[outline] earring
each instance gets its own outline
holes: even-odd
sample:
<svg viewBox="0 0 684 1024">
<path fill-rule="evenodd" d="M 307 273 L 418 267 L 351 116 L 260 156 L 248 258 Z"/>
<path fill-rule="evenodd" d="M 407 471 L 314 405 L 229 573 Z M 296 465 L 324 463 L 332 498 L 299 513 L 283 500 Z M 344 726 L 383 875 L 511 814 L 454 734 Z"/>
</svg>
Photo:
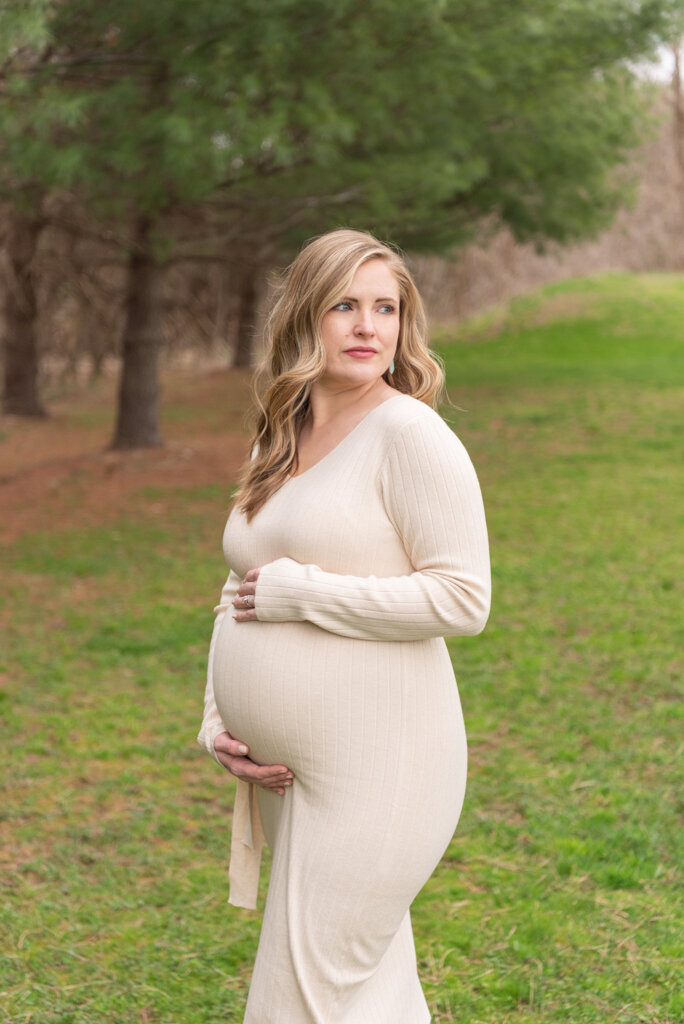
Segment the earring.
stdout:
<svg viewBox="0 0 684 1024">
<path fill-rule="evenodd" d="M 395 363 L 393 358 L 390 364 L 389 369 L 390 374 L 393 374 L 395 370 Z"/>
</svg>

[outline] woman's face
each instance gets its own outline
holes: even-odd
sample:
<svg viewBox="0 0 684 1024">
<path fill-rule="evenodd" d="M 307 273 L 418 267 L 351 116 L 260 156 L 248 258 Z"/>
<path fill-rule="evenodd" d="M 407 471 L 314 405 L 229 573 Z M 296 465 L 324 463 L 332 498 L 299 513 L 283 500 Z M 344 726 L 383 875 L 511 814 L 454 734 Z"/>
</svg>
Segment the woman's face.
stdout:
<svg viewBox="0 0 684 1024">
<path fill-rule="evenodd" d="M 398 281 L 383 259 L 374 258 L 361 265 L 355 274 L 348 292 L 340 302 L 322 317 L 321 335 L 326 357 L 326 367 L 320 381 L 330 384 L 364 384 L 379 379 L 388 368 L 395 354 L 400 328 L 400 301 Z"/>
</svg>

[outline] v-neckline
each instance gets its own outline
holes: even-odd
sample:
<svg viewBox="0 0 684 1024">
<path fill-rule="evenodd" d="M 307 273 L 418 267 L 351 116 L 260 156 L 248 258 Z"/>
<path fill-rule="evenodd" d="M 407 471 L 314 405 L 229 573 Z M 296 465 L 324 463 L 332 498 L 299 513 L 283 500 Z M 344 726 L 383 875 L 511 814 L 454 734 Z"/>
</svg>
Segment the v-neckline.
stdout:
<svg viewBox="0 0 684 1024">
<path fill-rule="evenodd" d="M 337 452 L 340 447 L 342 447 L 376 411 L 386 405 L 400 398 L 407 397 L 401 392 L 383 401 L 368 411 L 354 427 L 328 452 L 307 469 L 302 472 L 295 475 L 291 475 L 286 478 L 286 483 L 296 481 L 310 473 Z"/>
</svg>

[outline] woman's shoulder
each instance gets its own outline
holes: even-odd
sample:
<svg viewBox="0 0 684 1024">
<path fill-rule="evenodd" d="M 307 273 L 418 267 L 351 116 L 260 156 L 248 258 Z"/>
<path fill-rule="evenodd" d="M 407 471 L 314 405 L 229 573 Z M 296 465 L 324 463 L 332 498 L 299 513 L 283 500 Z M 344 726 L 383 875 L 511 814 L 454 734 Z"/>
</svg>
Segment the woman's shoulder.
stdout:
<svg viewBox="0 0 684 1024">
<path fill-rule="evenodd" d="M 403 395 L 399 398 L 385 402 L 385 413 L 381 427 L 384 435 L 380 446 L 382 467 L 379 479 L 382 487 L 404 488 L 407 480 L 421 479 L 428 488 L 435 482 L 441 485 L 446 481 L 474 479 L 474 468 L 468 452 L 459 437 L 437 411 L 425 403 L 410 396 Z"/>
<path fill-rule="evenodd" d="M 431 435 L 439 437 L 455 436 L 451 428 L 435 409 L 418 399 L 406 394 L 400 394 L 387 400 L 381 406 L 381 429 L 388 439 L 399 438 L 407 439 L 413 436 Z"/>
</svg>

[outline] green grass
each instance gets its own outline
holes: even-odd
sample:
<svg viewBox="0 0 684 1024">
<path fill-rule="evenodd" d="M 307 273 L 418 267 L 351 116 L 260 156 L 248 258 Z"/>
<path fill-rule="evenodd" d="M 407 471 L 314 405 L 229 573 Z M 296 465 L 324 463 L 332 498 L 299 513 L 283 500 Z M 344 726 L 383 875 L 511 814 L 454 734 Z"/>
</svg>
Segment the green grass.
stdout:
<svg viewBox="0 0 684 1024">
<path fill-rule="evenodd" d="M 436 1022 L 479 1024 L 594 1024 L 598 1022 L 673 1024 L 684 1019 L 682 894 L 676 854 L 682 826 L 682 562 L 684 341 L 684 279 L 619 275 L 558 285 L 440 339 L 454 405 L 444 411 L 474 457 L 485 495 L 492 545 L 495 602 L 489 626 L 481 637 L 449 641 L 471 741 L 469 788 L 461 823 L 443 863 L 415 903 L 413 915 L 421 973 Z M 212 604 L 223 580 L 219 546 L 226 489 L 203 488 L 197 512 L 189 515 L 186 491 L 162 526 L 142 513 L 105 529 L 29 537 L 2 554 L 3 686 L 2 909 L 5 957 L 0 966 L 0 1002 L 6 1022 L 40 1024 L 231 1024 L 240 1022 L 261 919 L 225 905 L 231 783 L 195 746 Z"/>
</svg>

